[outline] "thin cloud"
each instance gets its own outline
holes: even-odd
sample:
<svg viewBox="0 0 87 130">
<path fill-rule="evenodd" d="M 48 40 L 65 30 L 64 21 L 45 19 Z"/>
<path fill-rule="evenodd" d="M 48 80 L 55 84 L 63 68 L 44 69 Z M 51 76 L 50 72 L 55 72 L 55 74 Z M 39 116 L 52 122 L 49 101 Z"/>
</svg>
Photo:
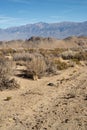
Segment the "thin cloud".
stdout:
<svg viewBox="0 0 87 130">
<path fill-rule="evenodd" d="M 3 23 L 7 22 L 11 22 L 19 19 L 17 18 L 9 17 L 1 15 L 0 16 L 0 23 L 1 23 L 5 22 Z"/>
<path fill-rule="evenodd" d="M 38 21 L 38 18 L 29 19 L 27 18 L 20 18 L 10 17 L 8 16 L 0 15 L 0 28 L 5 28 L 10 27 L 19 26 L 31 23 L 34 23 Z"/>
<path fill-rule="evenodd" d="M 63 16 L 52 15 L 51 17 L 50 15 L 50 18 L 57 19 Z"/>
<path fill-rule="evenodd" d="M 30 4 L 30 0 L 9 0 L 9 1 L 17 3 L 28 4 Z"/>
<path fill-rule="evenodd" d="M 13 26 L 14 25 L 23 19 L 11 17 L 0 15 L 0 26 L 5 28 L 5 27 L 9 26 Z"/>
</svg>

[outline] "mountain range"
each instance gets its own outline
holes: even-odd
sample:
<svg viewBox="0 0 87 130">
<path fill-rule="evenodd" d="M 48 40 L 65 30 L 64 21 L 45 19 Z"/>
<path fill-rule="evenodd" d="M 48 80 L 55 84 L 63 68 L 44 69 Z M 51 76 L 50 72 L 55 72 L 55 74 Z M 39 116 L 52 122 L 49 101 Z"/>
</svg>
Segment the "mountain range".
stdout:
<svg viewBox="0 0 87 130">
<path fill-rule="evenodd" d="M 17 27 L 12 27 L 4 29 L 0 29 L 0 41 L 2 41 L 7 40 L 5 41 L 13 40 L 17 40 L 19 39 L 24 40 L 28 39 L 33 36 L 49 37 L 60 39 L 63 39 L 70 36 L 87 36 L 87 21 L 83 22 L 68 22 L 52 23 L 45 23 L 41 22 L 33 24 L 29 24 Z"/>
</svg>

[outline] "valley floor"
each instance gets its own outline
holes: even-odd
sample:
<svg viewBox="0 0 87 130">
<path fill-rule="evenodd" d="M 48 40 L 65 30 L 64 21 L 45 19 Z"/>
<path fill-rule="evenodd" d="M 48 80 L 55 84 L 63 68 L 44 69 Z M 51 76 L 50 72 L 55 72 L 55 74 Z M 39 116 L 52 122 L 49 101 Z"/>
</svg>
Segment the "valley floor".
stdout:
<svg viewBox="0 0 87 130">
<path fill-rule="evenodd" d="M 87 67 L 83 66 L 79 67 L 77 65 L 77 67 L 66 69 L 68 70 L 61 71 L 58 75 L 47 77 L 45 77 L 36 81 L 26 79 L 18 77 L 15 77 L 15 78 L 21 86 L 20 89 L 14 90 L 7 90 L 0 92 L 0 130 L 87 130 Z M 5 100 L 8 99 L 10 100 Z"/>
</svg>

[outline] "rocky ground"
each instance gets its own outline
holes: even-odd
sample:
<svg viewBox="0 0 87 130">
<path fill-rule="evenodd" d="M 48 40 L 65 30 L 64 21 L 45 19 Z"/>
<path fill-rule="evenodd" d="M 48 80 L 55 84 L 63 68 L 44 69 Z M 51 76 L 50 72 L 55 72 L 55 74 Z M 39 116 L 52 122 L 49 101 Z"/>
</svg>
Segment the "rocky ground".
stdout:
<svg viewBox="0 0 87 130">
<path fill-rule="evenodd" d="M 20 77 L 15 77 L 15 78 L 21 86 L 20 89 L 14 90 L 9 90 L 1 91 L 0 94 L 0 130 L 87 130 L 87 68 L 86 66 L 82 66 L 78 67 L 79 66 L 76 67 L 61 71 L 58 75 L 47 77 L 45 77 L 36 81 L 31 80 L 22 78 Z"/>
</svg>

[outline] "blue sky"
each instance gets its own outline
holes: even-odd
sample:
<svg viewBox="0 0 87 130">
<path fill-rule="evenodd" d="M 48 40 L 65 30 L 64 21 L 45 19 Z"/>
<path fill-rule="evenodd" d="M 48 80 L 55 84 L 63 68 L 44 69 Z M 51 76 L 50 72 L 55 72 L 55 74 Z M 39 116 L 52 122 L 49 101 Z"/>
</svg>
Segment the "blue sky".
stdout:
<svg viewBox="0 0 87 130">
<path fill-rule="evenodd" d="M 31 23 L 44 22 L 53 23 L 57 22 L 70 21 L 76 22 L 87 21 L 87 0 L 0 0 L 0 28 L 7 28 L 7 27 L 23 25 Z"/>
</svg>

